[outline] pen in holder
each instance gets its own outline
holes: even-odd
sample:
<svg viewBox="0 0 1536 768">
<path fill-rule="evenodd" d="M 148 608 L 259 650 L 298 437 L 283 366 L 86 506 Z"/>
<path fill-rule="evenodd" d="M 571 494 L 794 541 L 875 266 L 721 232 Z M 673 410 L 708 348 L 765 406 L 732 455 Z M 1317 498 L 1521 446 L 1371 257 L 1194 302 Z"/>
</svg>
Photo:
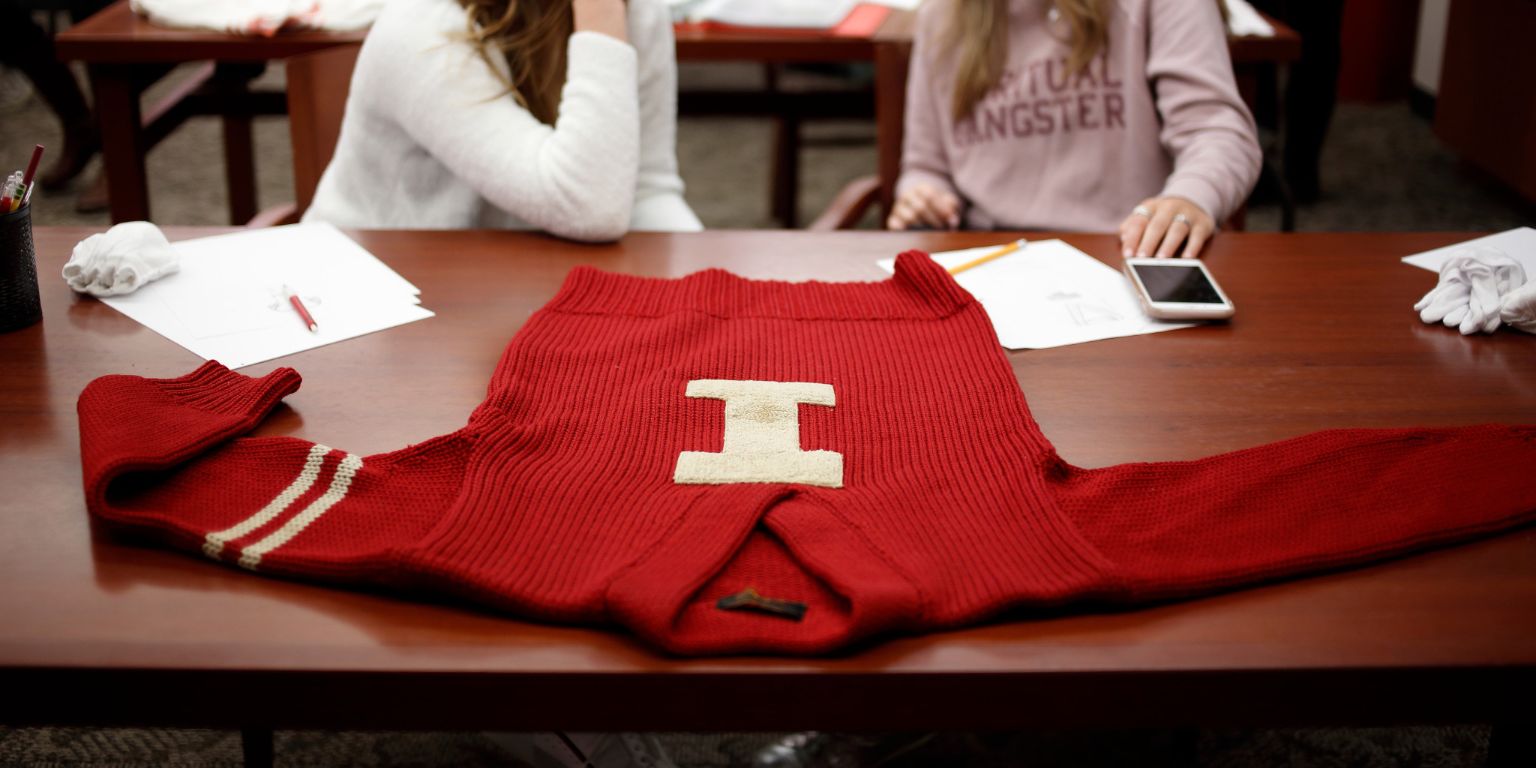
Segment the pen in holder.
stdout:
<svg viewBox="0 0 1536 768">
<path fill-rule="evenodd" d="M 19 210 L 0 215 L 0 332 L 6 332 L 30 326 L 41 320 L 42 316 L 30 217 L 30 205 L 23 205 Z"/>
</svg>

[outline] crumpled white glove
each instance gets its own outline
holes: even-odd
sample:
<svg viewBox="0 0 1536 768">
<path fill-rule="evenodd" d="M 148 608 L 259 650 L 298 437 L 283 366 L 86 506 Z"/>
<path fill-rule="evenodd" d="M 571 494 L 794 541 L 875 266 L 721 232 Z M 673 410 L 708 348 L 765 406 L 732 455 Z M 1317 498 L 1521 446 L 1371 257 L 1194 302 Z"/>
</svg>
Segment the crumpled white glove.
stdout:
<svg viewBox="0 0 1536 768">
<path fill-rule="evenodd" d="M 1532 279 L 1523 286 L 1515 289 L 1505 295 L 1501 307 L 1500 315 L 1503 322 L 1521 331 L 1536 334 L 1536 279 Z"/>
<path fill-rule="evenodd" d="M 1414 305 L 1424 323 L 1442 322 L 1446 327 L 1457 327 L 1464 336 L 1478 332 L 1491 333 L 1501 324 L 1503 296 L 1525 282 L 1525 273 L 1520 263 L 1496 249 L 1479 246 L 1459 249 L 1442 265 L 1438 284 Z"/>
<path fill-rule="evenodd" d="M 127 294 L 156 279 L 176 272 L 179 268 L 179 258 L 159 228 L 148 222 L 140 221 L 119 224 L 102 233 L 90 236 L 76 245 L 61 274 L 73 290 L 100 297 Z"/>
</svg>

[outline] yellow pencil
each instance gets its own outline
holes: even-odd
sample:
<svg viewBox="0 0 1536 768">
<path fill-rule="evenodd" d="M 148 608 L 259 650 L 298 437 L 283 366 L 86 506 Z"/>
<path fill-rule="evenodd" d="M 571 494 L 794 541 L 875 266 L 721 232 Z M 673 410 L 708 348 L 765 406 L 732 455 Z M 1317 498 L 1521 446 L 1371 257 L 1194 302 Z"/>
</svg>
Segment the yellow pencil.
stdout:
<svg viewBox="0 0 1536 768">
<path fill-rule="evenodd" d="M 1017 240 L 988 253 L 967 262 L 948 268 L 949 274 L 956 274 L 996 259 L 1018 250 L 1025 244 L 1025 240 Z"/>
</svg>

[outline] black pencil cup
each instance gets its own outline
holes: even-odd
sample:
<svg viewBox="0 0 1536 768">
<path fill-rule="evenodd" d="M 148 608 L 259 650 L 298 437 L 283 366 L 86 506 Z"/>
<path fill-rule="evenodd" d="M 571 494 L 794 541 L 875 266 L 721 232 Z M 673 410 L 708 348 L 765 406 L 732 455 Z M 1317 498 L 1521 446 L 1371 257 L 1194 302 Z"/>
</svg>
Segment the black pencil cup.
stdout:
<svg viewBox="0 0 1536 768">
<path fill-rule="evenodd" d="M 30 205 L 0 216 L 0 332 L 7 332 L 30 326 L 40 321 L 42 316 L 30 217 Z"/>
</svg>

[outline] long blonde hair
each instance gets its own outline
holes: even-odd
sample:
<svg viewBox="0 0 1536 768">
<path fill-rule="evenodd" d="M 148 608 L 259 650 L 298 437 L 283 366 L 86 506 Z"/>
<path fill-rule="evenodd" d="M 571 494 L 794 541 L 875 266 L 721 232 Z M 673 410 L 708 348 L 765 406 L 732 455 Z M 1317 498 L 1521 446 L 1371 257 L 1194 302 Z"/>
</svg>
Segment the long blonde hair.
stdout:
<svg viewBox="0 0 1536 768">
<path fill-rule="evenodd" d="M 960 52 L 952 108 L 955 120 L 960 121 L 970 114 L 978 102 L 999 82 L 1006 64 L 1008 35 L 1008 0 L 956 0 L 948 28 L 947 43 L 949 48 Z M 1069 29 L 1068 40 L 1071 48 L 1067 61 L 1068 74 L 1078 74 L 1108 46 L 1108 0 L 1055 0 L 1056 10 Z"/>
<path fill-rule="evenodd" d="M 558 116 L 559 97 L 565 81 L 567 43 L 574 27 L 572 0 L 457 0 L 466 9 L 469 27 L 468 38 L 488 65 L 499 75 L 500 70 L 493 65 L 492 50 L 503 55 L 510 72 L 510 80 L 506 84 L 514 99 L 542 122 L 552 125 Z"/>
</svg>

